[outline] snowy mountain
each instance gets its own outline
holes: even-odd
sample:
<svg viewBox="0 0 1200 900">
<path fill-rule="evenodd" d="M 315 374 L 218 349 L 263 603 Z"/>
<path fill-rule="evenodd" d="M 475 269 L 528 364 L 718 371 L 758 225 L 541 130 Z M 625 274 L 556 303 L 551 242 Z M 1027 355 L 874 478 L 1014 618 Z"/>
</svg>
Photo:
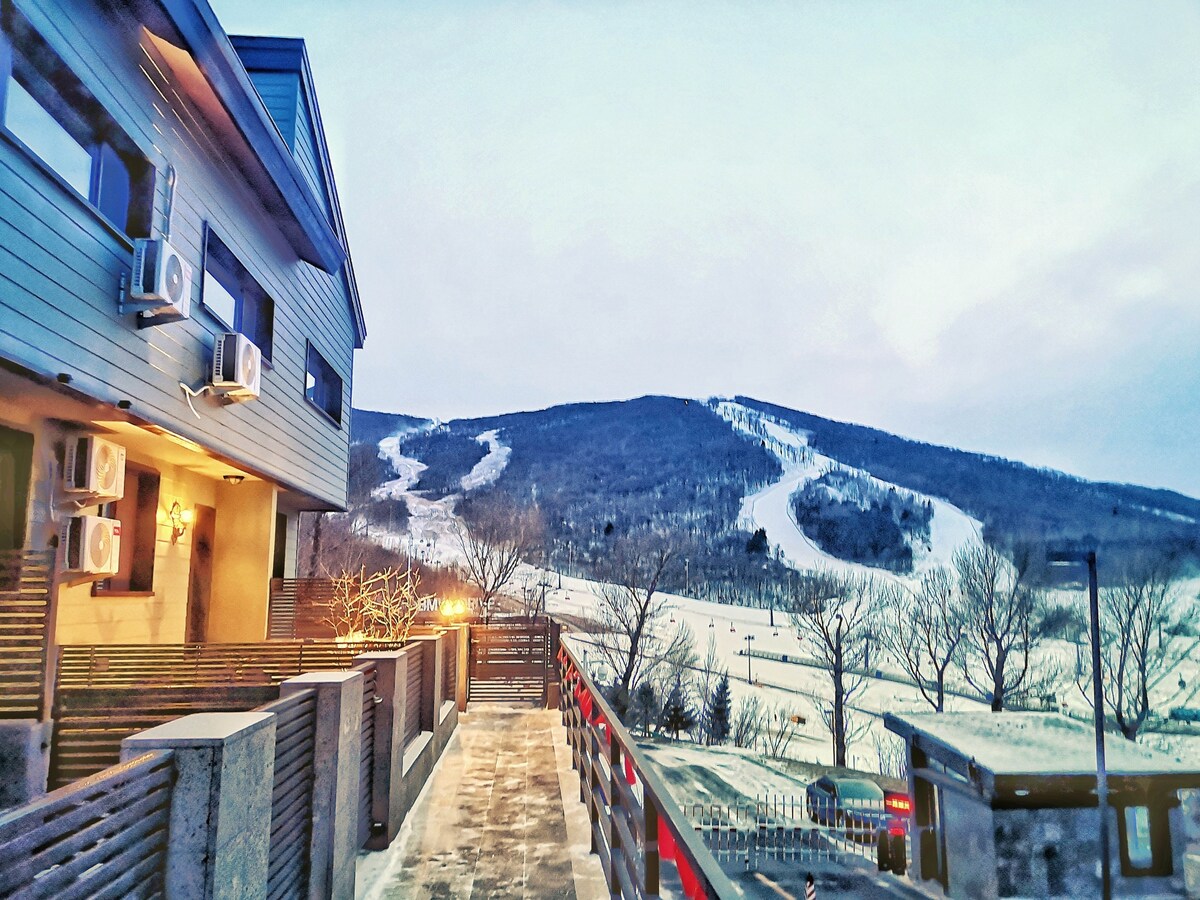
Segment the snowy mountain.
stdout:
<svg viewBox="0 0 1200 900">
<path fill-rule="evenodd" d="M 1174 550 L 1195 562 L 1200 556 L 1200 501 L 1176 493 L 1127 485 L 1096 483 L 1002 459 L 916 442 L 863 426 L 837 422 L 745 397 L 705 400 L 647 397 L 622 402 L 566 405 L 543 410 L 444 423 L 355 409 L 352 424 L 356 463 L 352 496 L 363 502 L 359 510 L 379 522 L 382 512 L 400 540 L 421 523 L 441 522 L 434 535 L 459 513 L 470 522 L 472 504 L 498 498 L 515 505 L 537 504 L 544 524 L 549 563 L 558 570 L 593 575 L 621 535 L 647 528 L 670 533 L 686 562 L 667 587 L 715 600 L 765 604 L 786 589 L 792 570 L 826 566 L 858 569 L 900 578 L 916 577 L 928 567 L 948 562 L 958 547 L 980 537 L 999 544 L 1034 543 L 1095 536 L 1110 564 L 1149 547 Z"/>
</svg>

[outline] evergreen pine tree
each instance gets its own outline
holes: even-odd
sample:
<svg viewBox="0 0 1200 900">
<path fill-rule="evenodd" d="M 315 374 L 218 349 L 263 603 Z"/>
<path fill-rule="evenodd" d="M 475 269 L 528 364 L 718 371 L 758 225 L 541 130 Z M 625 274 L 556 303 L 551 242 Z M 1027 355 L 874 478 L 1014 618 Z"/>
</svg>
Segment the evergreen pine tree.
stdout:
<svg viewBox="0 0 1200 900">
<path fill-rule="evenodd" d="M 690 699 L 681 677 L 677 676 L 671 688 L 664 706 L 664 727 L 677 740 L 680 732 L 689 730 L 695 723 L 695 713 L 691 706 Z"/>
<path fill-rule="evenodd" d="M 728 673 L 723 672 L 713 692 L 707 702 L 707 708 L 705 712 L 706 742 L 711 745 L 719 745 L 724 743 L 729 737 L 731 725 L 731 702 Z"/>
</svg>

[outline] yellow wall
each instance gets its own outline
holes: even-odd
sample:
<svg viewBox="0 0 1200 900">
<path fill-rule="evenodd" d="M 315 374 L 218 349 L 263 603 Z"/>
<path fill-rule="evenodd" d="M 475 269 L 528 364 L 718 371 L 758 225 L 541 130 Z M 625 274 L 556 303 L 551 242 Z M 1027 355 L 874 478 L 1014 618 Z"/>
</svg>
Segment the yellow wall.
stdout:
<svg viewBox="0 0 1200 900">
<path fill-rule="evenodd" d="M 90 582 L 75 586 L 63 586 L 60 591 L 57 621 L 58 642 L 62 644 L 133 643 L 181 643 L 185 636 L 192 533 L 190 527 L 175 543 L 171 542 L 171 527 L 167 514 L 173 502 L 178 501 L 183 509 L 193 509 L 197 503 L 214 507 L 216 486 L 212 480 L 178 467 L 163 464 L 146 455 L 129 453 L 127 459 L 157 470 L 160 475 L 153 588 L 154 597 L 108 595 L 92 597 Z"/>
<path fill-rule="evenodd" d="M 212 641 L 260 641 L 265 639 L 270 580 L 273 560 L 277 488 L 268 482 L 248 481 L 238 485 L 221 484 L 216 487 L 217 501 L 216 538 L 214 548 L 213 592 L 208 639 Z"/>
<path fill-rule="evenodd" d="M 157 471 L 160 477 L 152 596 L 112 595 L 92 596 L 92 581 L 59 586 L 56 641 L 61 644 L 175 643 L 185 639 L 193 531 L 191 527 L 172 544 L 168 511 L 176 500 L 186 511 L 202 504 L 216 509 L 212 586 L 207 641 L 259 641 L 265 638 L 278 492 L 276 485 L 251 479 L 233 486 L 212 473 L 203 474 L 165 460 L 179 460 L 179 450 L 165 437 L 150 437 L 138 431 L 140 451 L 130 449 L 120 433 L 108 437 L 127 448 L 127 459 Z M 30 493 L 28 546 L 37 549 L 49 548 L 63 521 L 78 512 L 93 514 L 97 507 L 78 510 L 66 503 L 55 487 L 61 477 L 56 455 L 68 435 L 80 433 L 60 422 L 86 423 L 96 411 L 71 399 L 0 371 L 0 423 L 34 434 L 33 482 Z M 289 573 L 295 570 L 295 514 L 290 512 L 286 559 Z"/>
</svg>

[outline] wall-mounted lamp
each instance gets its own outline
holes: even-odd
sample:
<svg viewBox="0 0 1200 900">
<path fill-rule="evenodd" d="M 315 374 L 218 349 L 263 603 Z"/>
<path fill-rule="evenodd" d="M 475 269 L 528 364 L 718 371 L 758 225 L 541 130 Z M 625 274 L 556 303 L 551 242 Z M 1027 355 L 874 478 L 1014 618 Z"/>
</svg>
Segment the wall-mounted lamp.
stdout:
<svg viewBox="0 0 1200 900">
<path fill-rule="evenodd" d="M 188 526 L 193 522 L 193 509 L 183 509 L 178 501 L 174 501 L 168 513 L 168 517 L 172 530 L 171 541 L 174 545 L 185 532 Z"/>
<path fill-rule="evenodd" d="M 231 485 L 236 485 L 240 484 L 245 480 L 245 476 L 240 474 L 225 474 L 222 479 Z"/>
</svg>

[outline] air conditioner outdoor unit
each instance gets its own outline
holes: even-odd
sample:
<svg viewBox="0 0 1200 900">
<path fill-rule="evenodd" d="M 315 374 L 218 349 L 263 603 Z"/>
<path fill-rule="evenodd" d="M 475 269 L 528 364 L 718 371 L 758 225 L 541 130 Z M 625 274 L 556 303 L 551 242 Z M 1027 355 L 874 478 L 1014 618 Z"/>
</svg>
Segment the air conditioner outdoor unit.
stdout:
<svg viewBox="0 0 1200 900">
<path fill-rule="evenodd" d="M 221 333 L 217 337 L 214 349 L 211 384 L 216 391 L 233 400 L 249 400 L 259 397 L 261 380 L 261 352 L 250 340 L 240 333 Z"/>
<path fill-rule="evenodd" d="M 71 437 L 67 443 L 64 463 L 63 484 L 65 492 L 85 494 L 99 502 L 104 502 L 122 499 L 124 492 L 126 456 L 126 448 L 98 436 Z"/>
<path fill-rule="evenodd" d="M 84 515 L 71 518 L 63 525 L 60 536 L 60 549 L 63 571 L 108 577 L 117 574 L 119 568 L 120 552 L 121 524 L 119 520 L 97 516 Z"/>
<path fill-rule="evenodd" d="M 126 309 L 140 309 L 144 317 L 154 317 L 158 323 L 189 318 L 193 272 L 191 265 L 163 238 L 140 238 L 135 241 L 133 273 L 126 303 Z"/>
</svg>

